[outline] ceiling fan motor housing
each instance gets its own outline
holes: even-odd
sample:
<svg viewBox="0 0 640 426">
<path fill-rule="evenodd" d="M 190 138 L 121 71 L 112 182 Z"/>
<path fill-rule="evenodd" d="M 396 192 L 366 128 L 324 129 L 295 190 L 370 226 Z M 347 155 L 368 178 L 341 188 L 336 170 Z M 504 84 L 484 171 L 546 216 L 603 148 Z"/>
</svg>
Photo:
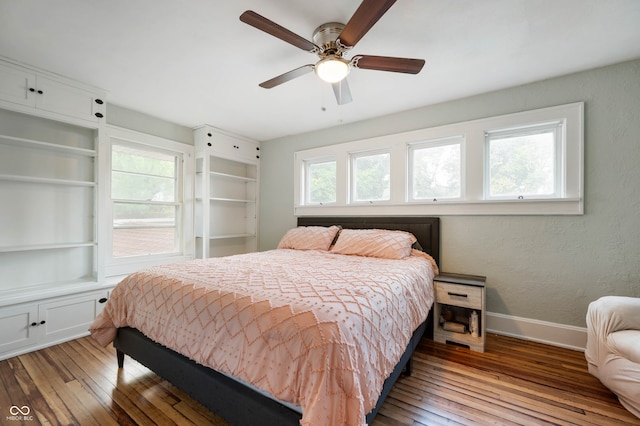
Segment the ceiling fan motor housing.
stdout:
<svg viewBox="0 0 640 426">
<path fill-rule="evenodd" d="M 329 22 L 321 25 L 314 30 L 312 39 L 314 43 L 322 49 L 321 56 L 335 55 L 340 56 L 342 52 L 336 44 L 336 40 L 341 33 L 345 25 L 337 22 Z"/>
</svg>

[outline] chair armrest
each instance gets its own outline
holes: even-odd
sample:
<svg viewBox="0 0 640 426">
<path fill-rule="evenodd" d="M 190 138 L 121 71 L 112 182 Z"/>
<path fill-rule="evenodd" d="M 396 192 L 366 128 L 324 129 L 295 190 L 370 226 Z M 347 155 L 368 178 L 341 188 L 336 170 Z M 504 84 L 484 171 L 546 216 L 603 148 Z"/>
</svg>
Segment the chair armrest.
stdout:
<svg viewBox="0 0 640 426">
<path fill-rule="evenodd" d="M 640 330 L 640 298 L 617 296 L 605 296 L 591 303 L 588 308 L 587 315 L 587 327 L 592 329 L 602 336 L 621 330 Z"/>
</svg>

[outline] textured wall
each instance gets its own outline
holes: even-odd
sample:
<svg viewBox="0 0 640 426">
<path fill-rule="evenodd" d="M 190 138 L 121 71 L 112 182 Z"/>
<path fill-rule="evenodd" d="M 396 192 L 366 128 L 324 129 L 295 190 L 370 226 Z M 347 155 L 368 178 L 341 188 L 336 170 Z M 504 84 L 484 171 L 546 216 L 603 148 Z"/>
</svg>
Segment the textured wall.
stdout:
<svg viewBox="0 0 640 426">
<path fill-rule="evenodd" d="M 585 101 L 585 215 L 579 216 L 442 216 L 442 271 L 487 275 L 487 308 L 491 312 L 584 327 L 587 304 L 591 301 L 606 294 L 640 296 L 640 60 L 628 62 L 378 118 L 310 133 L 268 141 L 262 144 L 260 230 L 260 250 L 273 249 L 285 231 L 297 223 L 293 213 L 293 153 L 298 150 L 521 111 L 580 101 Z"/>
</svg>

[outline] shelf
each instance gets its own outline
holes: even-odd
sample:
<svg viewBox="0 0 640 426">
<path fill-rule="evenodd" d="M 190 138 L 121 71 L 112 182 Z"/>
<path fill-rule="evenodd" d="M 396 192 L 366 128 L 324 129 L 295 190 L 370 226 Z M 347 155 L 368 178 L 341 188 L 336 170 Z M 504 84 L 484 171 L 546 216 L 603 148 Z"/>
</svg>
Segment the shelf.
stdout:
<svg viewBox="0 0 640 426">
<path fill-rule="evenodd" d="M 237 238 L 249 238 L 256 237 L 256 235 L 255 234 L 247 233 L 240 233 L 238 234 L 233 234 L 217 235 L 213 235 L 209 237 L 209 240 L 232 239 Z"/>
<path fill-rule="evenodd" d="M 445 340 L 450 340 L 455 341 L 459 343 L 470 345 L 483 345 L 483 340 L 482 336 L 475 337 L 468 333 L 459 333 L 451 331 L 444 330 L 441 326 L 437 326 L 436 334 L 444 337 Z"/>
<path fill-rule="evenodd" d="M 83 181 L 38 177 L 15 175 L 0 174 L 0 180 L 28 183 L 37 184 L 59 185 L 64 186 L 89 187 L 95 187 L 97 183 L 89 181 Z"/>
<path fill-rule="evenodd" d="M 223 202 L 242 203 L 253 203 L 257 202 L 255 200 L 243 199 L 226 198 L 216 197 L 213 197 L 209 198 L 209 201 L 218 202 Z M 202 199 L 198 199 L 196 200 L 200 200 Z"/>
<path fill-rule="evenodd" d="M 211 171 L 210 174 L 211 176 L 228 179 L 247 182 L 256 182 L 257 180 L 256 178 L 252 178 L 238 175 L 234 175 L 225 173 Z"/>
<path fill-rule="evenodd" d="M 96 242 L 84 242 L 82 243 L 74 243 L 52 244 L 25 245 L 12 246 L 0 247 L 0 253 L 5 253 L 26 251 L 47 250 L 66 249 L 73 248 L 90 247 L 98 245 Z"/>
<path fill-rule="evenodd" d="M 52 143 L 50 143 L 33 140 L 3 135 L 0 135 L 0 144 L 16 146 L 24 148 L 44 149 L 52 151 L 64 152 L 66 153 L 90 157 L 96 157 L 97 154 L 96 150 L 87 149 L 68 146 Z"/>
</svg>

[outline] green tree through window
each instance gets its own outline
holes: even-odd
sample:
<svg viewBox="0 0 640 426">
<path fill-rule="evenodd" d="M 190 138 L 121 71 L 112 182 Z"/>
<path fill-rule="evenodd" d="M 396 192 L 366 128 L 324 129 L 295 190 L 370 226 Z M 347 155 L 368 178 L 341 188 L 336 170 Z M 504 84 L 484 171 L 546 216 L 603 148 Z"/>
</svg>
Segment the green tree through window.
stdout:
<svg viewBox="0 0 640 426">
<path fill-rule="evenodd" d="M 354 192 L 354 201 L 384 201 L 390 199 L 390 153 L 382 153 L 380 154 L 358 156 L 353 158 Z"/>
<path fill-rule="evenodd" d="M 308 178 L 309 182 L 308 191 L 308 200 L 312 203 L 332 203 L 336 201 L 336 161 L 324 161 L 326 162 L 312 163 L 308 164 Z"/>
</svg>

